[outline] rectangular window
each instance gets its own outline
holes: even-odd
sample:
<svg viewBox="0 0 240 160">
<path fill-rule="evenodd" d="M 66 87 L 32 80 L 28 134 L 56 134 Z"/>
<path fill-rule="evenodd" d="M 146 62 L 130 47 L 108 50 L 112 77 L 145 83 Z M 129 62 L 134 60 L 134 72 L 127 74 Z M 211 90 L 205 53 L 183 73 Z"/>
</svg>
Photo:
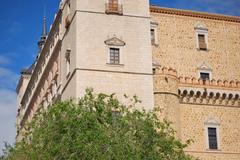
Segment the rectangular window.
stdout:
<svg viewBox="0 0 240 160">
<path fill-rule="evenodd" d="M 210 80 L 210 76 L 209 73 L 200 72 L 200 78 L 203 80 Z"/>
<path fill-rule="evenodd" d="M 207 46 L 205 38 L 205 35 L 203 34 L 198 34 L 198 38 L 199 48 L 201 50 L 207 50 Z"/>
<path fill-rule="evenodd" d="M 118 11 L 118 0 L 109 0 L 109 4 L 110 8 L 114 11 Z"/>
<path fill-rule="evenodd" d="M 217 132 L 216 128 L 208 128 L 208 135 L 209 149 L 218 149 L 217 136 Z"/>
<path fill-rule="evenodd" d="M 118 0 L 108 0 L 107 4 L 106 5 L 106 13 L 111 14 L 121 14 L 122 16 L 123 12 L 122 9 L 122 5 L 120 4 Z"/>
<path fill-rule="evenodd" d="M 70 58 L 70 54 L 71 50 L 69 49 L 68 48 L 65 54 L 66 68 L 66 76 L 68 77 L 70 73 L 70 62 L 71 64 Z"/>
<path fill-rule="evenodd" d="M 120 49 L 118 48 L 110 48 L 110 64 L 120 64 Z"/>
<path fill-rule="evenodd" d="M 154 44 L 155 44 L 155 30 L 153 29 L 151 29 L 151 43 Z"/>
</svg>

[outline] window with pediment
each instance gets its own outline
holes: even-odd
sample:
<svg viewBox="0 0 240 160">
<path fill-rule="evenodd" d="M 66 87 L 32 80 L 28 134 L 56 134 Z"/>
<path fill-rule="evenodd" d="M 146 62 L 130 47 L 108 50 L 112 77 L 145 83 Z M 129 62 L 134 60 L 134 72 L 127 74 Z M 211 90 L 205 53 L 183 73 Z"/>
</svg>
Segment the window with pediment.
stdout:
<svg viewBox="0 0 240 160">
<path fill-rule="evenodd" d="M 108 51 L 107 52 L 108 57 L 107 60 L 107 64 L 111 64 L 116 65 L 116 64 L 118 65 L 123 64 L 123 47 L 126 45 L 125 42 L 120 39 L 116 37 L 112 37 L 114 38 L 111 38 L 105 41 L 105 43 L 107 46 Z"/>
<path fill-rule="evenodd" d="M 205 24 L 201 22 L 199 22 L 195 25 L 196 39 L 196 45 L 198 50 L 207 51 L 208 49 L 208 30 Z"/>
<path fill-rule="evenodd" d="M 219 150 L 220 148 L 220 140 L 219 127 L 220 125 L 215 119 L 211 118 L 204 122 L 205 128 L 206 146 L 208 150 Z"/>
</svg>

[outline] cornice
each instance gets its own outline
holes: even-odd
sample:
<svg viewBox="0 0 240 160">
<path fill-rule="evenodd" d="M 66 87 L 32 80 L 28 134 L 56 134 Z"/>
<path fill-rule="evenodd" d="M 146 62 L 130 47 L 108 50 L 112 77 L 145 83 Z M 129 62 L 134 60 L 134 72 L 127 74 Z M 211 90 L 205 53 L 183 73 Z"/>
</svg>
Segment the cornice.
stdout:
<svg viewBox="0 0 240 160">
<path fill-rule="evenodd" d="M 240 17 L 234 16 L 230 16 L 218 14 L 215 14 L 203 12 L 192 11 L 186 10 L 174 9 L 170 8 L 166 8 L 155 6 L 150 6 L 150 12 L 153 13 L 159 13 L 175 15 L 185 16 L 192 17 L 208 19 L 217 20 L 232 22 L 240 23 Z"/>
</svg>

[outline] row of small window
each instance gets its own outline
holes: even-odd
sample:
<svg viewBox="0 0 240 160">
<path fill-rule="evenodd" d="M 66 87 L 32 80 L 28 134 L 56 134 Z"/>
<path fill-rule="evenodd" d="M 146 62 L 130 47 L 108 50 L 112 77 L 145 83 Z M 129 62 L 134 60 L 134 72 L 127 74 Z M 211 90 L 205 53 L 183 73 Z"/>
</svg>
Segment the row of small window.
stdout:
<svg viewBox="0 0 240 160">
<path fill-rule="evenodd" d="M 197 48 L 200 50 L 204 50 L 205 52 L 208 48 L 207 41 L 207 33 L 204 29 L 204 31 L 200 30 L 196 30 L 197 40 Z M 151 41 L 152 45 L 156 45 L 158 44 L 157 41 L 157 35 L 156 31 L 157 27 L 155 27 L 150 30 L 151 36 Z"/>
</svg>

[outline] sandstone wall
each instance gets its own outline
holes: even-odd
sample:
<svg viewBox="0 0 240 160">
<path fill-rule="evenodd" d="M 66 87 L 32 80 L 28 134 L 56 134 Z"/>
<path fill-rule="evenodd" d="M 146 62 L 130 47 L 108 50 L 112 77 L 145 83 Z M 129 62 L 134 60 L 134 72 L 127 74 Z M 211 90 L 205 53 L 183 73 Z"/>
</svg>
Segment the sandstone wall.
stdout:
<svg viewBox="0 0 240 160">
<path fill-rule="evenodd" d="M 153 59 L 158 62 L 163 66 L 173 67 L 177 69 L 179 76 L 185 76 L 194 77 L 198 78 L 199 76 L 197 69 L 201 64 L 206 63 L 211 67 L 212 71 L 212 79 L 223 79 L 231 80 L 240 79 L 239 64 L 240 60 L 240 56 L 239 52 L 240 48 L 240 23 L 209 19 L 199 18 L 187 16 L 183 16 L 171 14 L 155 13 L 151 13 L 152 21 L 158 23 L 158 40 L 159 44 L 157 47 L 153 47 Z M 208 51 L 201 51 L 197 49 L 197 45 L 195 27 L 197 23 L 204 24 L 208 30 Z"/>
</svg>

